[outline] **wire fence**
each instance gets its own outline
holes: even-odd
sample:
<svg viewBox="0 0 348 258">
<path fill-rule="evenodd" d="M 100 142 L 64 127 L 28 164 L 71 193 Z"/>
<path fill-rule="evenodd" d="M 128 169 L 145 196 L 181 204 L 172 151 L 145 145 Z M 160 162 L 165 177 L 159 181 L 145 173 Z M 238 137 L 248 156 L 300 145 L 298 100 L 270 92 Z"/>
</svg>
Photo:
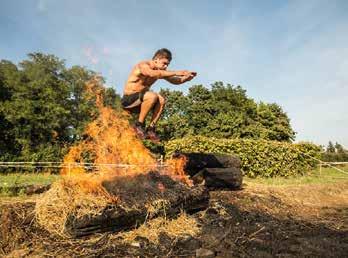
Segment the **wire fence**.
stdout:
<svg viewBox="0 0 348 258">
<path fill-rule="evenodd" d="M 346 171 L 335 166 L 336 165 L 347 165 L 348 163 L 348 162 L 326 162 L 319 159 L 311 156 L 305 153 L 301 153 L 308 157 L 318 162 L 319 162 L 319 169 L 320 175 L 322 172 L 322 168 L 326 166 L 329 167 L 330 167 L 340 172 L 348 175 L 348 171 Z"/>
<path fill-rule="evenodd" d="M 18 172 L 28 171 L 26 172 L 39 171 L 57 172 L 64 168 L 68 169 L 69 171 L 74 168 L 82 168 L 88 170 L 86 171 L 93 170 L 99 170 L 105 168 L 118 168 L 122 169 L 142 168 L 146 169 L 150 168 L 159 169 L 164 168 L 170 166 L 163 162 L 163 157 L 161 157 L 156 164 L 152 165 L 131 164 L 113 163 L 100 163 L 78 162 L 70 162 L 48 161 L 42 161 L 34 162 L 30 161 L 12 162 L 8 162 L 0 161 L 0 172 L 11 172 L 15 170 Z"/>
<path fill-rule="evenodd" d="M 28 171 L 26 172 L 37 171 L 47 171 L 59 173 L 61 169 L 65 168 L 69 170 L 75 168 L 82 168 L 88 170 L 99 170 L 105 168 L 119 168 L 130 169 L 138 167 L 159 169 L 170 166 L 163 162 L 163 157 L 161 157 L 156 164 L 152 165 L 139 165 L 115 163 L 97 163 L 81 162 L 83 163 L 76 162 L 72 162 L 46 161 L 39 161 L 35 162 L 29 161 L 14 162 L 10 162 L 0 161 L 0 172 L 10 172 L 15 169 L 19 172 Z M 348 165 L 348 162 L 326 162 L 319 159 L 303 153 L 301 153 L 318 162 L 319 166 L 319 171 L 321 175 L 323 167 L 329 167 L 344 174 L 348 175 L 348 171 L 346 171 L 336 166 L 344 166 Z"/>
</svg>

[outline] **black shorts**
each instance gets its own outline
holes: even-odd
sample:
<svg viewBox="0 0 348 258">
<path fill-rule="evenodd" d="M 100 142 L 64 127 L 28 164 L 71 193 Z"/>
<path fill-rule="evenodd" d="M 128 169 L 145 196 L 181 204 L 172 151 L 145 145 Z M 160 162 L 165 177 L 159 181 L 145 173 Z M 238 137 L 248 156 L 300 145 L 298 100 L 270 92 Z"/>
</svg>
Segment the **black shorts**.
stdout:
<svg viewBox="0 0 348 258">
<path fill-rule="evenodd" d="M 143 101 L 144 96 L 144 92 L 137 92 L 139 93 L 135 93 L 128 95 L 124 95 L 121 100 L 121 105 L 122 103 L 123 108 L 128 109 L 136 107 L 140 105 Z"/>
</svg>

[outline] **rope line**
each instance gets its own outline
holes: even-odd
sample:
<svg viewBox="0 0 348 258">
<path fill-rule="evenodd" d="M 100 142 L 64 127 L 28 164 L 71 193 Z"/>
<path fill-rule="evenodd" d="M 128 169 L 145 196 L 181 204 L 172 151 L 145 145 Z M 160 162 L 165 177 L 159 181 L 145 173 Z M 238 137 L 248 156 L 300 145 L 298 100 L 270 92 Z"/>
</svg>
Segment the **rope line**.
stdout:
<svg viewBox="0 0 348 258">
<path fill-rule="evenodd" d="M 305 153 L 300 153 L 310 158 L 319 162 L 321 166 L 324 165 L 326 165 L 340 172 L 348 175 L 348 172 L 343 170 L 331 165 L 330 162 L 325 162 L 321 160 L 311 156 Z M 334 162 L 337 163 L 343 164 L 345 162 Z"/>
<path fill-rule="evenodd" d="M 164 165 L 162 161 L 158 164 L 154 165 L 140 165 L 116 163 L 91 163 L 87 162 L 79 163 L 77 162 L 65 163 L 54 161 L 40 161 L 34 162 L 30 161 L 12 162 L 8 162 L 0 161 L 0 167 L 25 168 L 71 168 L 77 167 L 92 168 L 108 167 L 121 168 L 147 167 L 159 168 L 166 167 L 172 167 L 172 166 L 165 164 Z M 348 162 L 325 162 L 317 158 L 311 156 L 305 153 L 299 152 L 299 153 L 304 155 L 320 163 L 320 165 L 328 166 L 340 172 L 348 175 L 348 172 L 336 167 L 330 164 L 348 164 Z"/>
<path fill-rule="evenodd" d="M 114 163 L 72 163 L 50 162 L 0 162 L 0 167 L 14 167 L 31 168 L 35 167 L 40 168 L 63 168 L 84 167 L 90 168 L 95 167 L 112 167 L 123 168 L 144 167 L 151 167 L 155 168 L 162 167 L 169 167 L 171 166 L 165 164 L 145 165 L 124 164 L 118 163 L 120 164 Z M 48 164 L 59 164 L 57 165 L 46 165 Z"/>
</svg>

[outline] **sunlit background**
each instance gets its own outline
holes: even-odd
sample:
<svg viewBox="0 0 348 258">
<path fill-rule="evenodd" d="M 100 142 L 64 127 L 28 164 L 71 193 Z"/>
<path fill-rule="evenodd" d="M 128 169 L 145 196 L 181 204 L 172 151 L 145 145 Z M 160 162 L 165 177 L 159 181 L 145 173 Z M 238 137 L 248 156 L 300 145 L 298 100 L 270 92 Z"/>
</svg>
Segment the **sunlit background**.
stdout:
<svg viewBox="0 0 348 258">
<path fill-rule="evenodd" d="M 28 53 L 37 51 L 52 54 L 66 60 L 67 65 L 81 65 L 101 73 L 106 79 L 107 85 L 115 88 L 118 94 L 122 94 L 122 88 L 132 66 L 138 61 L 151 58 L 154 52 L 159 48 L 165 47 L 171 49 L 174 58 L 169 68 L 197 70 L 199 76 L 189 83 L 178 86 L 170 85 L 164 81 L 158 81 L 153 90 L 158 90 L 162 87 L 176 88 L 185 91 L 193 84 L 202 84 L 208 87 L 214 80 L 241 86 L 247 90 L 248 95 L 257 101 L 276 102 L 288 113 L 293 127 L 297 134 L 296 141 L 306 140 L 326 145 L 329 140 L 339 142 L 348 148 L 348 114 L 347 110 L 348 94 L 348 1 L 325 1 L 317 0 L 295 1 L 127 1 L 48 0 L 8 1 L 2 0 L 0 4 L 0 59 L 6 59 L 16 63 L 26 58 Z"/>
</svg>

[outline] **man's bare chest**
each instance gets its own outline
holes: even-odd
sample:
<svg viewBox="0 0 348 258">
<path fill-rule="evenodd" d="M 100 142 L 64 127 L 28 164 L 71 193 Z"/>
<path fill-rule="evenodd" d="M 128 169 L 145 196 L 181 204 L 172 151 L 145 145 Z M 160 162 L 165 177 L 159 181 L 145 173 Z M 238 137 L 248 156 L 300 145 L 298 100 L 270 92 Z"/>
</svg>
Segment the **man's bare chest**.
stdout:
<svg viewBox="0 0 348 258">
<path fill-rule="evenodd" d="M 156 81 L 157 79 L 152 78 L 148 77 L 144 77 L 143 80 L 142 80 L 145 87 L 149 87 L 153 85 Z"/>
</svg>

